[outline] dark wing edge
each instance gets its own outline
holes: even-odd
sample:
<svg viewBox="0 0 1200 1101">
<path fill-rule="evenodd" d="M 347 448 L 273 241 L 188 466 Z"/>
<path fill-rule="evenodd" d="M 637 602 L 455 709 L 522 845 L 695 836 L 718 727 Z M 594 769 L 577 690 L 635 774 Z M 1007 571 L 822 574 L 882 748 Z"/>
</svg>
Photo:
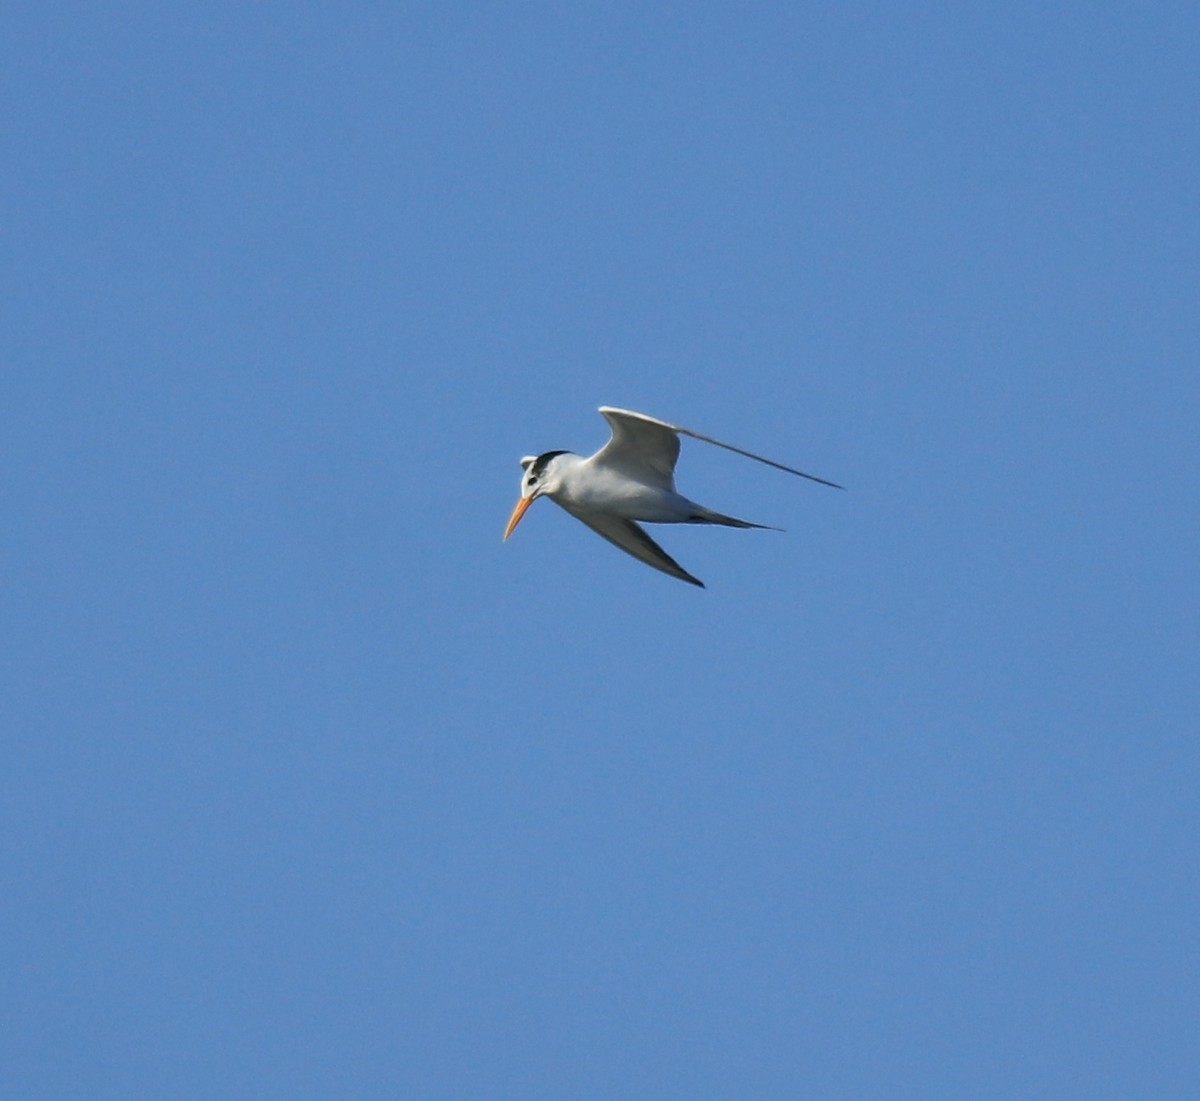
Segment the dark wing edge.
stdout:
<svg viewBox="0 0 1200 1101">
<path fill-rule="evenodd" d="M 634 558 L 670 576 L 705 589 L 704 583 L 689 573 L 664 551 L 637 523 L 623 518 L 593 513 L 572 512 L 570 513 L 603 538 Z"/>
<path fill-rule="evenodd" d="M 829 487 L 845 491 L 845 486 L 785 465 L 706 435 L 684 427 L 672 424 L 644 414 L 612 407 L 602 406 L 599 411 L 608 419 L 610 424 L 614 423 L 609 413 L 631 418 L 666 429 L 673 433 L 681 434 L 716 446 L 775 468 Z"/>
</svg>

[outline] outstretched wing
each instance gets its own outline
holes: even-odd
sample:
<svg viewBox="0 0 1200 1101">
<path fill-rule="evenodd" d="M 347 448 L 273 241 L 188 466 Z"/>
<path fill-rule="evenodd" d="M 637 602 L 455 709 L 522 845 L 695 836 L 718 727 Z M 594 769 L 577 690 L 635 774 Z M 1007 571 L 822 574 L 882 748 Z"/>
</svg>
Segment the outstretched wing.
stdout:
<svg viewBox="0 0 1200 1101">
<path fill-rule="evenodd" d="M 690 574 L 673 559 L 635 522 L 606 513 L 568 511 L 598 534 L 635 558 L 671 576 L 700 587 L 705 587 L 702 581 Z"/>
<path fill-rule="evenodd" d="M 608 407 L 600 407 L 600 411 L 611 427 L 612 439 L 589 460 L 598 465 L 603 465 L 640 483 L 670 491 L 674 490 L 674 469 L 680 448 L 677 430 L 667 423 L 639 413 Z"/>
<path fill-rule="evenodd" d="M 841 485 L 785 465 L 706 435 L 635 412 L 608 407 L 599 408 L 613 429 L 613 439 L 593 458 L 627 471 L 631 469 L 617 464 L 641 461 L 643 466 L 639 468 L 641 479 L 646 482 L 646 469 L 661 469 L 662 460 L 668 456 L 666 482 L 656 483 L 673 489 L 673 469 L 678 455 L 680 434 L 714 445 L 781 470 L 833 488 L 844 489 Z"/>
</svg>

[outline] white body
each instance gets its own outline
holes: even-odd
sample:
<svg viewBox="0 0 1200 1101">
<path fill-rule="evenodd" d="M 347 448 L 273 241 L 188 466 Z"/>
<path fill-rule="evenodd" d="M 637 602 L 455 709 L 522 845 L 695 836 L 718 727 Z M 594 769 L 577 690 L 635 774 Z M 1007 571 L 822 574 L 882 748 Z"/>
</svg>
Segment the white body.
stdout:
<svg viewBox="0 0 1200 1101">
<path fill-rule="evenodd" d="M 662 523 L 687 522 L 706 510 L 679 494 L 673 488 L 634 480 L 606 463 L 596 461 L 597 456 L 586 458 L 565 453 L 555 459 L 555 473 L 559 479 L 556 489 L 546 491 L 546 495 L 571 512 L 605 512 L 631 520 Z"/>
</svg>

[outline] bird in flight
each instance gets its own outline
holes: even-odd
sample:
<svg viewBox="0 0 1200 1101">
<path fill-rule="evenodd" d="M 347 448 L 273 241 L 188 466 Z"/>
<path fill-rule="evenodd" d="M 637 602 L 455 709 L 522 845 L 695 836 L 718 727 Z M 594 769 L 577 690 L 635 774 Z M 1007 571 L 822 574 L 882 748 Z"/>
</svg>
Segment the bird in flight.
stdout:
<svg viewBox="0 0 1200 1101">
<path fill-rule="evenodd" d="M 598 452 L 586 458 L 568 451 L 556 450 L 520 459 L 522 473 L 520 496 L 503 534 L 506 541 L 534 500 L 544 495 L 626 553 L 671 576 L 703 588 L 703 582 L 686 571 L 652 539 L 637 522 L 711 524 L 740 528 L 764 529 L 770 527 L 726 516 L 693 502 L 675 491 L 674 472 L 682 435 L 701 440 L 800 477 L 840 490 L 844 487 L 691 430 L 636 412 L 605 406 L 598 408 L 611 427 L 612 437 Z"/>
</svg>

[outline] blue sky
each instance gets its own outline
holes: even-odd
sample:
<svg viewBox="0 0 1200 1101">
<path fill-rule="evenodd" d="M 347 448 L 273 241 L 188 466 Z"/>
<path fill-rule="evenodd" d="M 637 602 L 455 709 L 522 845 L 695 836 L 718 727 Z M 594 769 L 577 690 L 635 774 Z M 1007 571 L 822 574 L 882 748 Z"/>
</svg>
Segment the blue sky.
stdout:
<svg viewBox="0 0 1200 1101">
<path fill-rule="evenodd" d="M 0 417 L 4 1025 L 0 1037 L 4 1095 L 25 1098 L 1186 1098 L 1199 1089 L 1197 548 L 1200 18 L 1193 4 L 1107 5 L 615 5 L 14 5 L 4 18 Z M 656 528 L 653 534 L 709 587 L 698 591 L 633 562 L 546 502 L 501 546 L 524 454 L 603 443 L 600 403 L 645 410 L 848 485 L 844 495 L 686 441 L 679 488 L 708 505 L 788 532 Z"/>
</svg>

